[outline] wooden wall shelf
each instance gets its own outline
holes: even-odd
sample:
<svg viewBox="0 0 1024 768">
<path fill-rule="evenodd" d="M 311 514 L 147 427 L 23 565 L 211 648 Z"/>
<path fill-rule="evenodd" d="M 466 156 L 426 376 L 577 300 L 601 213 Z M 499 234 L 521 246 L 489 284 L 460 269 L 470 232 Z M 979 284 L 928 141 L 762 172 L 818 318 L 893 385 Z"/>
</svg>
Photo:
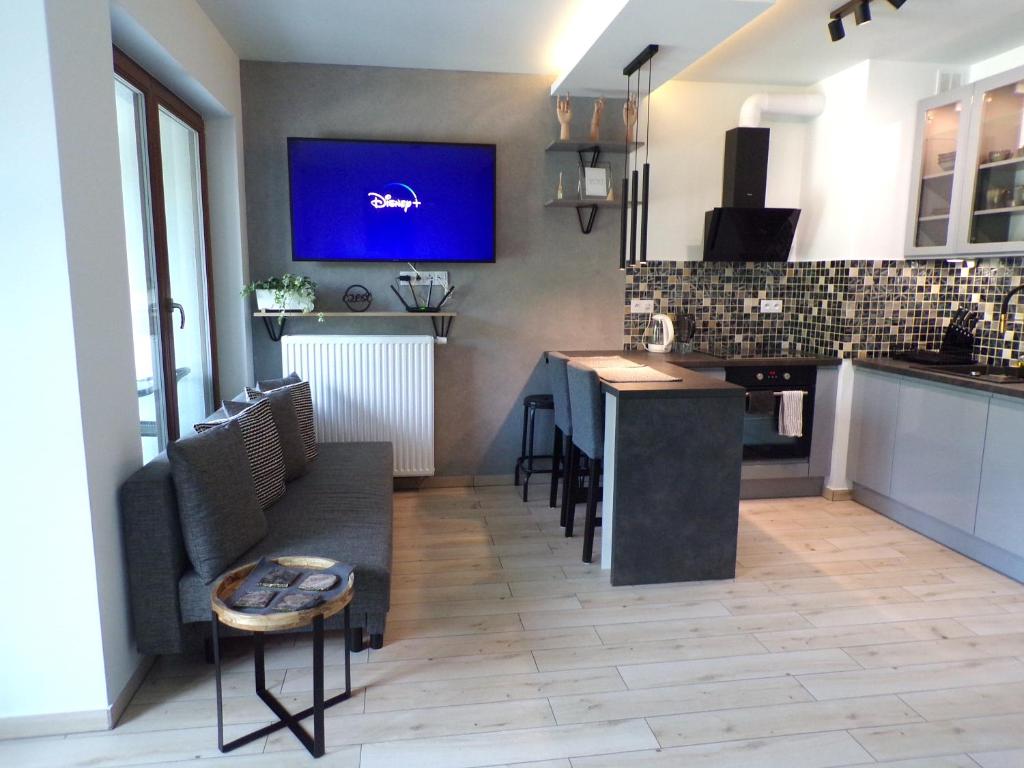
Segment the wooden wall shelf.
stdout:
<svg viewBox="0 0 1024 768">
<path fill-rule="evenodd" d="M 373 318 L 385 318 L 396 319 L 426 317 L 431 318 L 435 339 L 440 343 L 446 343 L 451 326 L 457 314 L 456 312 L 426 312 L 390 311 L 377 312 L 327 311 L 320 312 L 270 311 L 255 311 L 252 316 L 262 318 L 272 341 L 279 341 L 284 331 L 286 320 L 294 319 L 346 318 L 350 319 Z"/>
</svg>

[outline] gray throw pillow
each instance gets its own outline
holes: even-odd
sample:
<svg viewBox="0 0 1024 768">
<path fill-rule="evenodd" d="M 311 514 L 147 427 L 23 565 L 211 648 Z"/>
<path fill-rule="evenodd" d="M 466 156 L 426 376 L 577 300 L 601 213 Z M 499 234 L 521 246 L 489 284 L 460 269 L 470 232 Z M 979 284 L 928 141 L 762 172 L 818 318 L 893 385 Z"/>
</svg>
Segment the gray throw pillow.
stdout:
<svg viewBox="0 0 1024 768">
<path fill-rule="evenodd" d="M 281 389 L 289 391 L 292 396 L 304 442 L 306 459 L 310 462 L 318 456 L 314 412 L 311 397 L 311 391 L 309 383 L 301 380 L 297 374 L 293 372 L 289 376 L 279 379 L 263 380 L 259 382 L 259 389 L 245 388 L 249 399 L 257 399 L 274 390 Z"/>
<path fill-rule="evenodd" d="M 265 516 L 258 500 L 240 427 L 233 419 L 208 430 L 170 443 L 167 449 L 177 496 L 180 521 L 185 547 L 195 570 L 205 584 L 212 582 L 231 564 L 266 535 L 267 527 Z"/>
<path fill-rule="evenodd" d="M 303 475 L 307 468 L 307 462 L 303 438 L 292 396 L 288 390 L 278 389 L 267 393 L 267 398 L 278 433 L 282 449 L 285 469 L 285 480 L 290 481 Z M 244 393 L 233 401 L 225 401 L 222 407 L 230 415 L 236 415 L 252 405 L 252 401 L 248 400 Z"/>
<path fill-rule="evenodd" d="M 193 425 L 197 432 L 202 432 L 222 423 L 227 419 L 237 421 L 240 427 L 257 495 L 263 509 L 267 509 L 284 494 L 286 471 L 282 446 L 269 401 L 265 399 L 251 404 L 234 415 L 224 406 L 201 423 Z"/>
</svg>

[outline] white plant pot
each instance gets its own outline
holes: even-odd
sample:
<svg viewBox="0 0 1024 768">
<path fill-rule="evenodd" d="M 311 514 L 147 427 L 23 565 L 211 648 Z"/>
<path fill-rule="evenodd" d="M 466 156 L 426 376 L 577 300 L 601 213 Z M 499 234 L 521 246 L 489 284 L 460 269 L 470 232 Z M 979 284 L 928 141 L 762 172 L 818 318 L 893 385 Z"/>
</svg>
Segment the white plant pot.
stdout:
<svg viewBox="0 0 1024 768">
<path fill-rule="evenodd" d="M 259 311 L 312 311 L 312 307 L 307 307 L 303 304 L 302 299 L 294 294 L 289 293 L 284 295 L 284 306 L 279 305 L 275 298 L 275 291 L 268 289 L 256 289 L 256 295 L 257 307 Z"/>
</svg>

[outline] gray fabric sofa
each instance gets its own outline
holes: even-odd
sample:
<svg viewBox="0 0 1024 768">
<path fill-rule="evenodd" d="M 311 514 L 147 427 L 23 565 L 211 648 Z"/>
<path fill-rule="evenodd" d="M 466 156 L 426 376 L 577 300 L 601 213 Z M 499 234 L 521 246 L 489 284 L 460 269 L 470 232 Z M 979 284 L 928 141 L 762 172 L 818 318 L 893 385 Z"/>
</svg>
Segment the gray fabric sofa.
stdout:
<svg viewBox="0 0 1024 768">
<path fill-rule="evenodd" d="M 364 633 L 369 634 L 371 646 L 381 647 L 389 603 L 392 554 L 392 447 L 390 443 L 320 443 L 318 457 L 309 464 L 306 474 L 288 483 L 284 496 L 266 510 L 268 534 L 229 566 L 228 570 L 264 556 L 302 554 L 328 557 L 355 566 L 355 597 L 351 605 L 351 619 L 357 650 Z M 150 655 L 197 651 L 209 633 L 211 584 L 205 584 L 193 569 L 184 546 L 169 462 L 164 453 L 134 473 L 121 487 L 120 498 L 135 633 L 139 651 Z M 326 622 L 327 628 L 342 628 L 341 613 Z"/>
</svg>

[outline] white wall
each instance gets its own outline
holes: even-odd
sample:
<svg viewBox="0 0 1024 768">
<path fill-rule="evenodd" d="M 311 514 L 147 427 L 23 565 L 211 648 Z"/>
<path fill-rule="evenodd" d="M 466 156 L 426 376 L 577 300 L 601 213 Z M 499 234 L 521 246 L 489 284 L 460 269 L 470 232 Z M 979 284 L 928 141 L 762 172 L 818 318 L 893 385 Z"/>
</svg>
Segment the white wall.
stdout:
<svg viewBox="0 0 1024 768">
<path fill-rule="evenodd" d="M 1015 68 L 1024 66 L 1024 45 L 975 63 L 969 67 L 967 77 L 968 82 L 972 82 L 1005 72 Z"/>
<path fill-rule="evenodd" d="M 27 587 L 6 590 L 7 612 L 18 621 L 0 633 L 0 717 L 27 717 L 58 713 L 81 713 L 75 721 L 63 720 L 63 726 L 104 727 L 111 690 L 119 690 L 135 668 L 136 657 L 129 643 L 116 496 L 117 483 L 140 461 L 124 246 L 106 0 L 81 0 L 72 4 L 13 0 L 0 5 L 0 87 L 7 104 L 18 104 L 0 123 L 4 183 L 0 185 L 6 316 L 2 356 L 10 367 L 0 381 L 4 407 L 0 461 L 4 474 L 4 546 L 8 571 L 26 576 L 64 574 L 56 604 Z"/>
<path fill-rule="evenodd" d="M 244 200 L 243 151 L 239 58 L 195 1 L 155 2 L 151 0 L 111 0 L 110 12 L 115 44 L 201 113 L 205 120 L 213 273 L 212 278 L 215 295 L 218 364 L 221 394 L 228 399 L 253 380 L 250 305 L 238 295 L 242 285 L 249 281 Z"/>
<path fill-rule="evenodd" d="M 809 125 L 800 206 L 803 210 L 794 249 L 795 260 L 903 259 L 917 101 L 934 93 L 938 65 L 873 60 L 864 61 L 819 83 L 815 88 L 826 96 L 825 113 Z"/>
<path fill-rule="evenodd" d="M 725 132 L 737 126 L 741 104 L 750 94 L 765 92 L 789 92 L 795 89 L 740 84 L 708 83 L 671 80 L 652 93 L 650 148 L 652 205 L 649 216 L 648 255 L 649 260 L 699 260 L 702 256 L 704 212 L 721 205 Z M 771 131 L 766 205 L 773 207 L 795 207 L 799 204 L 806 125 L 800 122 L 764 121 Z M 639 162 L 643 162 L 644 150 L 640 149 Z M 645 119 L 646 110 L 641 111 L 641 120 Z"/>
</svg>

